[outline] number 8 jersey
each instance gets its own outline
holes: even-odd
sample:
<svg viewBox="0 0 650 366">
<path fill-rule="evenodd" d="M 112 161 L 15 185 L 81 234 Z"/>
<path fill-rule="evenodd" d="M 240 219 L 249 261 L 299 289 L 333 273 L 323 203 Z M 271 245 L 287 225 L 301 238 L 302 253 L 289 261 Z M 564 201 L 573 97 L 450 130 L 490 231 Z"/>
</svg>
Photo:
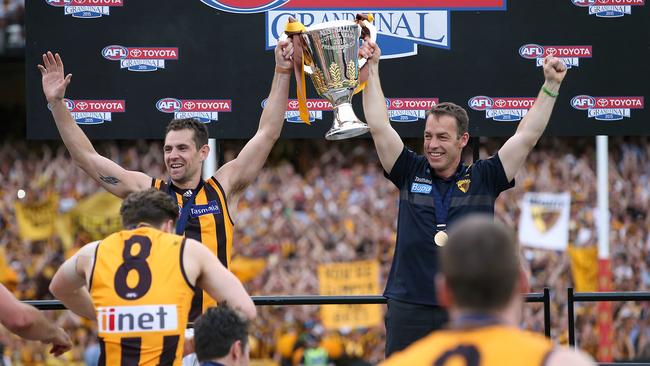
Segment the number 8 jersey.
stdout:
<svg viewBox="0 0 650 366">
<path fill-rule="evenodd" d="M 186 277 L 182 261 L 185 238 L 149 227 L 141 227 L 136 229 L 121 231 L 111 235 L 98 244 L 90 282 L 90 293 L 97 312 L 98 334 L 101 353 L 99 365 L 141 366 L 156 365 L 181 365 L 184 335 L 194 290 Z"/>
</svg>

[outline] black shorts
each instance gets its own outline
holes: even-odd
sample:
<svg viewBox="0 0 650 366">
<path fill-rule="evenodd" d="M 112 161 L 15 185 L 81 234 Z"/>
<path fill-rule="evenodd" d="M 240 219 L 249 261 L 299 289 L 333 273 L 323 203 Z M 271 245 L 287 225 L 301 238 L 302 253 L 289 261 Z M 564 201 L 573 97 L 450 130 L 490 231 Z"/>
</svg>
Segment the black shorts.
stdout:
<svg viewBox="0 0 650 366">
<path fill-rule="evenodd" d="M 388 307 L 385 318 L 386 338 L 385 356 L 388 357 L 394 352 L 399 351 L 407 347 L 412 343 L 434 331 L 442 328 L 448 322 L 448 315 L 446 310 L 441 307 L 415 304 L 400 301 L 392 299 L 388 299 Z"/>
</svg>

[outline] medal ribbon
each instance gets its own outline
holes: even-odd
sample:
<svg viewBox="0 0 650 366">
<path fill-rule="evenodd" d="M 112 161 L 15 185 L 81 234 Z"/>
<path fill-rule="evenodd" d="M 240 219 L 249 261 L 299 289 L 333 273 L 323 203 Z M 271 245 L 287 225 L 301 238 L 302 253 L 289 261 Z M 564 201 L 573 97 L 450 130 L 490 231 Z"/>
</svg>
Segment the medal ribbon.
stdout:
<svg viewBox="0 0 650 366">
<path fill-rule="evenodd" d="M 178 235 L 183 235 L 189 218 L 190 209 L 194 204 L 195 199 L 197 194 L 204 184 L 203 180 L 200 180 L 197 186 L 193 191 L 191 196 L 187 202 L 183 204 L 179 217 L 176 223 L 175 233 Z M 173 184 L 170 179 L 168 183 L 168 193 L 174 200 L 174 202 L 177 202 L 176 198 L 176 194 L 173 189 Z"/>
<path fill-rule="evenodd" d="M 448 214 L 450 206 L 453 189 L 459 179 L 466 171 L 466 167 L 464 167 L 459 171 L 457 171 L 454 178 L 446 192 L 444 198 L 438 189 L 438 187 L 432 180 L 432 193 L 434 202 L 435 212 L 435 217 L 436 231 L 444 231 L 446 230 Z"/>
<path fill-rule="evenodd" d="M 285 27 L 285 33 L 292 38 L 294 49 L 293 55 L 294 65 L 294 72 L 296 80 L 296 92 L 299 105 L 299 112 L 301 120 L 310 126 L 309 116 L 309 112 L 307 107 L 306 88 L 304 67 L 305 63 L 303 41 L 300 35 L 306 31 L 305 25 L 293 18 L 289 18 L 289 20 Z"/>
</svg>

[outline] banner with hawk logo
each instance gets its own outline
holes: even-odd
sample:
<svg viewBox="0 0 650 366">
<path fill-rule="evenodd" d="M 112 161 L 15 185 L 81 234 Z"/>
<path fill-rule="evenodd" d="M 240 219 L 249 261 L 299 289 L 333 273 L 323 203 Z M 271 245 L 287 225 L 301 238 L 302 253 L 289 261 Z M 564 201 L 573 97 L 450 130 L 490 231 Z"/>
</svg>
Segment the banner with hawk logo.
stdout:
<svg viewBox="0 0 650 366">
<path fill-rule="evenodd" d="M 529 192 L 524 195 L 520 205 L 521 211 L 519 223 L 518 234 L 519 240 L 522 245 L 539 248 L 563 251 L 567 248 L 569 237 L 569 230 L 570 208 L 571 202 L 570 193 L 566 192 L 562 193 L 537 193 Z"/>
</svg>

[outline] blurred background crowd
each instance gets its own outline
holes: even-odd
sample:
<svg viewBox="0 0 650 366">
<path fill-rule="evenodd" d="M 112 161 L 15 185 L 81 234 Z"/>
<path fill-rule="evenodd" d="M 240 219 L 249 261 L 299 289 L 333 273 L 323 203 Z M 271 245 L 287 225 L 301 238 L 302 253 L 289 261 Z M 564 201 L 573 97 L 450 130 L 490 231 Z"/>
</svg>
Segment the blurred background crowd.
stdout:
<svg viewBox="0 0 650 366">
<path fill-rule="evenodd" d="M 24 51 L 25 41 L 24 27 L 25 21 L 25 0 L 0 0 L 0 56 L 22 56 Z"/>
<path fill-rule="evenodd" d="M 233 270 L 242 280 L 251 295 L 319 294 L 318 264 L 372 259 L 380 266 L 379 286 L 382 290 L 390 266 L 395 238 L 397 210 L 397 190 L 384 176 L 370 140 L 353 140 L 329 144 L 323 141 L 281 141 L 274 149 L 267 165 L 254 184 L 229 204 L 236 225 Z M 3 141 L 0 150 L 0 280 L 21 299 L 51 299 L 48 284 L 57 266 L 80 246 L 120 224 L 100 216 L 90 220 L 83 212 L 108 203 L 96 195 L 103 190 L 73 164 L 61 144 Z M 612 287 L 618 291 L 648 291 L 650 284 L 650 245 L 648 207 L 650 203 L 650 144 L 647 138 L 610 138 L 609 170 L 611 227 Z M 544 138 L 533 151 L 525 167 L 516 177 L 516 187 L 499 196 L 496 211 L 499 218 L 516 228 L 520 214 L 519 201 L 525 192 L 571 192 L 570 242 L 573 249 L 594 249 L 597 243 L 595 222 L 596 196 L 595 149 L 593 139 L 571 138 Z M 260 307 L 251 338 L 251 356 L 259 363 L 297 364 L 305 348 L 322 346 L 328 353 L 330 361 L 338 365 L 375 363 L 383 358 L 384 331 L 382 323 L 370 328 L 327 329 L 322 323 L 317 306 Z M 531 269 L 533 293 L 549 287 L 552 295 L 552 338 L 562 343 L 567 342 L 566 289 L 575 285 L 571 253 L 524 248 L 524 255 Z M 84 364 L 84 355 L 92 359 L 96 348 L 91 324 L 67 312 L 57 311 L 47 313 L 70 330 L 78 346 L 62 359 L 47 358 L 47 349 L 38 343 L 27 343 L 0 331 L 5 358 L 16 365 Z M 614 355 L 615 360 L 650 360 L 650 308 L 647 303 L 613 303 Z M 165 177 L 161 143 L 140 141 L 136 143 L 98 143 L 98 151 L 129 169 L 140 170 L 157 177 Z M 576 326 L 578 345 L 595 356 L 598 349 L 596 304 L 578 303 Z M 42 222 L 52 222 L 52 233 L 46 240 L 27 240 L 16 220 L 26 205 L 36 203 Z M 527 304 L 522 326 L 535 331 L 543 332 L 543 312 L 540 304 Z M 495 153 L 503 141 L 498 139 L 481 140 L 480 156 L 484 158 Z M 228 140 L 225 145 L 225 159 L 231 159 L 243 143 Z M 413 148 L 419 151 L 421 141 L 406 141 Z M 19 199 L 19 190 L 24 190 L 24 197 Z"/>
</svg>

